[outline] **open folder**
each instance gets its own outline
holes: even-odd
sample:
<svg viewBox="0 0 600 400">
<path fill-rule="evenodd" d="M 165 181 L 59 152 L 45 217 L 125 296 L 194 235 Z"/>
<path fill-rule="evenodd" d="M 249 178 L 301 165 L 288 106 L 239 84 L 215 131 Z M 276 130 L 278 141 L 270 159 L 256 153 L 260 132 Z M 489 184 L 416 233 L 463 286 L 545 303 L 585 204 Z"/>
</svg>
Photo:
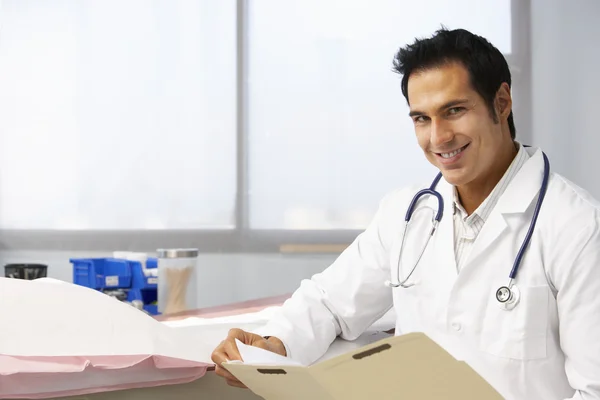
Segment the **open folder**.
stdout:
<svg viewBox="0 0 600 400">
<path fill-rule="evenodd" d="M 251 363 L 227 362 L 222 365 L 255 393 L 267 400 L 304 400 L 309 399 L 328 400 L 373 399 L 382 400 L 386 399 L 461 400 L 471 399 L 484 400 L 502 399 L 499 393 L 467 364 L 452 357 L 449 353 L 423 333 L 412 333 L 399 336 L 393 336 L 310 366 L 302 366 L 270 363 L 261 365 Z"/>
</svg>

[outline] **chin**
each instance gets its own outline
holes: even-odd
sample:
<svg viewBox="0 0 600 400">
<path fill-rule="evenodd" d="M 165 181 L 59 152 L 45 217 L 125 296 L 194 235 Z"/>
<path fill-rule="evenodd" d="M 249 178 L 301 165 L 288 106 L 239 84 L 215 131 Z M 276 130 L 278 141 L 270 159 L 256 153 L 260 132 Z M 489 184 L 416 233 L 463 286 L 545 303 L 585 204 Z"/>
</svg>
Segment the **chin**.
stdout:
<svg viewBox="0 0 600 400">
<path fill-rule="evenodd" d="M 460 186 L 464 184 L 467 180 L 467 178 L 465 174 L 460 170 L 442 170 L 444 169 L 440 170 L 445 180 L 450 184 L 454 186 Z"/>
</svg>

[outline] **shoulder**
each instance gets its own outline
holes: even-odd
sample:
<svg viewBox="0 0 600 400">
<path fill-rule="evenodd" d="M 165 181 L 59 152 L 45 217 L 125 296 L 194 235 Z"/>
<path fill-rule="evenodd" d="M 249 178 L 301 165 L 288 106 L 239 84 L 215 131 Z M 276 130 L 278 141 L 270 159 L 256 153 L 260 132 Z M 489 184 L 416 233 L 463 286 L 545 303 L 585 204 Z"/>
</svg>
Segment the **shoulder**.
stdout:
<svg viewBox="0 0 600 400">
<path fill-rule="evenodd" d="M 555 290 L 560 291 L 570 287 L 575 280 L 597 287 L 599 282 L 598 264 L 600 260 L 600 202 L 589 192 L 559 174 L 552 174 L 548 192 L 540 213 L 540 221 L 542 217 L 542 211 L 545 215 L 545 222 L 542 226 L 541 238 L 544 245 L 544 264 L 549 281 Z"/>
<path fill-rule="evenodd" d="M 544 223 L 540 224 L 543 241 L 546 245 L 546 255 L 555 262 L 549 264 L 551 269 L 557 269 L 554 273 L 558 275 L 569 273 L 573 267 L 574 260 L 591 252 L 595 254 L 600 248 L 600 202 L 590 193 L 559 174 L 552 174 L 547 193 L 540 211 L 540 223 L 543 217 Z"/>
<path fill-rule="evenodd" d="M 546 196 L 542 208 L 546 208 L 546 212 L 550 214 L 554 223 L 574 224 L 578 225 L 587 223 L 595 225 L 600 217 L 600 202 L 588 191 L 577 185 L 560 174 L 554 173 L 551 176 Z"/>
<path fill-rule="evenodd" d="M 390 191 L 384 195 L 380 202 L 379 207 L 380 211 L 392 212 L 406 209 L 417 192 L 424 188 L 429 187 L 430 182 L 423 182 L 419 183 L 415 183 L 399 188 Z"/>
<path fill-rule="evenodd" d="M 378 205 L 377 210 L 366 230 L 377 231 L 381 237 L 390 239 L 396 236 L 398 231 L 404 222 L 405 216 L 410 203 L 417 192 L 425 187 L 429 187 L 430 183 L 419 183 L 411 184 L 391 190 L 382 197 Z"/>
</svg>

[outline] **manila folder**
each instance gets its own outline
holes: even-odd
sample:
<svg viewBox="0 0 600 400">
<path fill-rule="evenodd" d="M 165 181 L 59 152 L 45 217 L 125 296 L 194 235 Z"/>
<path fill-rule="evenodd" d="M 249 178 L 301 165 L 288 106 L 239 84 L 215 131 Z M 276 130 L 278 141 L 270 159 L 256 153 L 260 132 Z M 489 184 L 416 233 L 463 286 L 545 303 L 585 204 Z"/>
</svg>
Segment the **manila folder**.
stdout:
<svg viewBox="0 0 600 400">
<path fill-rule="evenodd" d="M 488 400 L 502 400 L 500 394 L 465 362 L 457 360 L 424 333 L 410 333 L 403 335 L 390 337 L 324 361 L 308 366 L 270 365 L 260 365 L 240 363 L 226 363 L 222 365 L 255 393 L 267 400 L 348 400 L 352 399 L 369 400 L 416 399 L 425 400 L 463 400 L 467 399 Z"/>
</svg>

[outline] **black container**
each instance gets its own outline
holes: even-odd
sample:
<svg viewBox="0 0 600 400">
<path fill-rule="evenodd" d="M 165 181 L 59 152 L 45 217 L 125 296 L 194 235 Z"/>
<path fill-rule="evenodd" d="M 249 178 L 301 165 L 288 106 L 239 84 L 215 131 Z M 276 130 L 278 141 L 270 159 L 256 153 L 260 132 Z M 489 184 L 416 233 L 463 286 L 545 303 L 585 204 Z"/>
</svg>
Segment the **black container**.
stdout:
<svg viewBox="0 0 600 400">
<path fill-rule="evenodd" d="M 47 266 L 40 264 L 9 264 L 5 266 L 5 277 L 10 278 L 22 279 L 27 280 L 31 280 L 39 278 L 47 277 Z"/>
</svg>

